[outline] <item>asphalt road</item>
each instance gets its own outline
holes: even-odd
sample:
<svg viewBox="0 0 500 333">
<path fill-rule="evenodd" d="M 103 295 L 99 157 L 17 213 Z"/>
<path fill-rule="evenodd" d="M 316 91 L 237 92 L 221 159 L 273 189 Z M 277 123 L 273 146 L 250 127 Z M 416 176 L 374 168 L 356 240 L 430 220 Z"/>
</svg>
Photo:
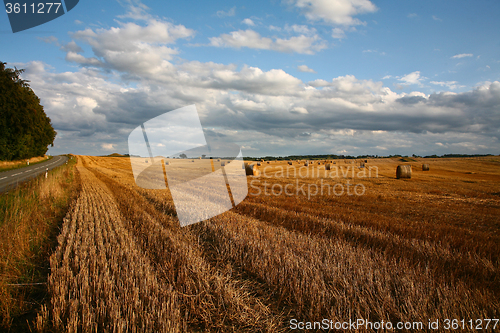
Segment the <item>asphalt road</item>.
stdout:
<svg viewBox="0 0 500 333">
<path fill-rule="evenodd" d="M 64 164 L 69 159 L 65 156 L 54 156 L 53 158 L 47 161 L 25 167 L 2 172 L 0 172 L 0 193 L 16 187 L 19 184 L 46 172 L 46 169 L 50 170 L 56 167 Z"/>
</svg>

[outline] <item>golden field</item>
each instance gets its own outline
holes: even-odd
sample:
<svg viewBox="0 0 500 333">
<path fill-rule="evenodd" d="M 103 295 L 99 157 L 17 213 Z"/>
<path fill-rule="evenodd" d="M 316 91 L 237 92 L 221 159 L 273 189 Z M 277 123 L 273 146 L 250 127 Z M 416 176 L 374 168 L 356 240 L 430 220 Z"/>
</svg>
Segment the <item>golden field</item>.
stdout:
<svg viewBox="0 0 500 333">
<path fill-rule="evenodd" d="M 500 317 L 500 157 L 449 159 L 417 159 L 404 163 L 396 159 L 369 159 L 364 169 L 359 168 L 360 161 L 335 160 L 338 177 L 316 161 L 298 171 L 304 163 L 262 162 L 260 177 L 248 177 L 249 195 L 244 201 L 230 211 L 200 223 L 181 228 L 169 190 L 148 190 L 136 187 L 128 158 L 79 156 L 77 166 L 82 189 L 64 219 L 57 246 L 50 259 L 51 274 L 48 279 L 48 300 L 38 313 L 35 327 L 40 331 L 93 332 L 283 332 L 290 330 L 290 321 L 311 322 L 327 319 L 339 323 L 361 318 L 374 322 L 423 322 L 448 319 L 469 320 Z M 412 179 L 395 179 L 397 164 L 411 164 L 413 170 Z M 349 184 L 351 192 L 322 193 L 313 189 L 347 189 Z M 430 165 L 430 171 L 422 171 L 422 162 Z M 360 195 L 352 194 L 355 185 Z M 362 328 L 360 332 L 373 330 Z"/>
</svg>

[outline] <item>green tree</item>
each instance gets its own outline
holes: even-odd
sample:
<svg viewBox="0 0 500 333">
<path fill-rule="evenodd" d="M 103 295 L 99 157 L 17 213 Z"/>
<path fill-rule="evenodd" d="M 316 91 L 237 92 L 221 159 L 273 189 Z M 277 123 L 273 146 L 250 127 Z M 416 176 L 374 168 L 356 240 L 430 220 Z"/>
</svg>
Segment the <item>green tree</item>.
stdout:
<svg viewBox="0 0 500 333">
<path fill-rule="evenodd" d="M 52 126 L 50 118 L 45 113 L 43 107 L 40 103 L 40 100 L 29 86 L 26 80 L 21 80 L 20 75 L 24 70 L 15 68 L 15 69 L 5 67 L 6 63 L 0 62 L 0 160 L 8 160 L 21 159 L 44 155 L 47 151 L 49 145 L 52 145 L 57 133 Z"/>
</svg>

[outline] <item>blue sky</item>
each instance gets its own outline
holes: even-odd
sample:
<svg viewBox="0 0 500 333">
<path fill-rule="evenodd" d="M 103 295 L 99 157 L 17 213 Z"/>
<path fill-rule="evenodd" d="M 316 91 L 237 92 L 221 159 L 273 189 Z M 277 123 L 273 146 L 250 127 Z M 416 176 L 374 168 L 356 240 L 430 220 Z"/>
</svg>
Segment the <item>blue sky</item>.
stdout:
<svg viewBox="0 0 500 333">
<path fill-rule="evenodd" d="M 142 122 L 175 108 L 196 104 L 207 132 L 239 144 L 246 156 L 305 154 L 392 154 L 499 153 L 500 123 L 500 3 L 496 1 L 417 1 L 307 0 L 213 2 L 177 1 L 102 1 L 82 0 L 73 10 L 57 19 L 26 31 L 12 34 L 5 12 L 0 22 L 0 61 L 26 70 L 24 76 L 40 98 L 58 133 L 52 153 L 103 154 L 114 152 L 127 153 L 127 134 Z"/>
</svg>

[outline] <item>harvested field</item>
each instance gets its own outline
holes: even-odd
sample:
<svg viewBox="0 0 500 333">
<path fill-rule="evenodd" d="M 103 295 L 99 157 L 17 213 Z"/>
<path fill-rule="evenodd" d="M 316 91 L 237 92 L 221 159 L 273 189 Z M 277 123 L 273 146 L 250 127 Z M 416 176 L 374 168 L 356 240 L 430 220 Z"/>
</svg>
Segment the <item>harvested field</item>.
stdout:
<svg viewBox="0 0 500 333">
<path fill-rule="evenodd" d="M 80 332 L 108 331 L 209 332 L 285 332 L 290 330 L 290 320 L 342 322 L 361 318 L 375 322 L 422 322 L 426 326 L 429 320 L 452 318 L 465 319 L 500 318 L 500 157 L 466 159 L 418 159 L 407 164 L 414 166 L 413 178 L 402 181 L 395 178 L 398 159 L 372 159 L 366 168 L 360 169 L 353 163 L 318 165 L 289 164 L 271 161 L 261 167 L 260 177 L 248 177 L 249 195 L 244 201 L 230 211 L 203 222 L 180 228 L 169 190 L 146 190 L 135 185 L 129 158 L 79 156 L 78 168 L 83 188 L 65 218 L 57 249 L 51 258 L 51 274 L 49 278 L 50 301 L 39 313 L 37 324 L 38 330 Z M 301 187 L 309 190 L 333 185 L 363 185 L 363 195 L 295 191 Z M 290 190 L 294 195 L 276 194 L 279 188 Z M 433 165 L 429 171 L 421 171 L 423 162 Z"/>
</svg>

